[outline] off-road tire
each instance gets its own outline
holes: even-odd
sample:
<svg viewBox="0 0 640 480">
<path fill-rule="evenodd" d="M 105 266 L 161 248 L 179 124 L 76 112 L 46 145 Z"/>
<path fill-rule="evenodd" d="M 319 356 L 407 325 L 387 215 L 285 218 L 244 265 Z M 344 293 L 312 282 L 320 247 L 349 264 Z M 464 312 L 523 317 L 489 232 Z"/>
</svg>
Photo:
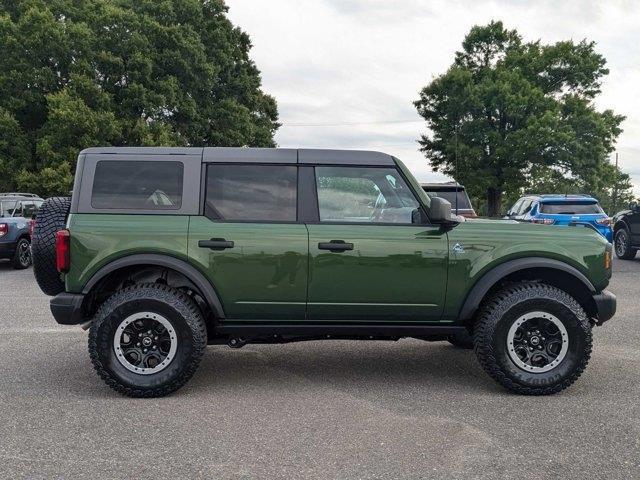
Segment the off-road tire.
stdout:
<svg viewBox="0 0 640 480">
<path fill-rule="evenodd" d="M 630 241 L 631 241 L 629 232 L 626 227 L 621 227 L 615 232 L 614 243 L 614 248 L 616 255 L 619 259 L 630 260 L 634 259 L 637 253 L 637 249 L 630 246 Z"/>
<path fill-rule="evenodd" d="M 579 378 L 586 367 L 590 358 L 592 345 L 591 325 L 583 309 L 574 298 L 556 287 L 536 282 L 514 283 L 500 291 L 483 305 L 474 327 L 474 348 L 482 368 L 495 380 L 512 392 L 528 395 L 546 395 L 556 393 L 568 387 Z M 567 330 L 569 340 L 567 354 L 557 366 L 544 373 L 534 373 L 523 370 L 515 364 L 508 354 L 507 333 L 513 323 L 522 315 L 534 311 L 548 312 L 558 318 Z"/>
<path fill-rule="evenodd" d="M 56 232 L 65 228 L 71 202 L 70 197 L 53 197 L 46 200 L 40 208 L 37 215 L 31 246 L 33 267 L 36 280 L 41 289 L 45 294 L 53 296 L 64 291 L 65 286 L 56 267 L 56 254 L 55 250 Z"/>
<path fill-rule="evenodd" d="M 16 245 L 16 248 L 12 260 L 12 265 L 14 269 L 25 269 L 29 267 L 31 263 L 31 258 L 30 254 L 26 261 L 22 258 L 21 249 L 25 248 L 30 249 L 30 243 L 28 239 L 23 237 L 24 238 L 19 239 Z"/>
<path fill-rule="evenodd" d="M 474 347 L 473 338 L 471 334 L 465 331 L 466 332 L 459 333 L 454 335 L 450 335 L 447 340 L 449 343 L 458 348 L 465 349 L 473 349 Z"/>
<path fill-rule="evenodd" d="M 162 284 L 137 284 L 123 289 L 115 293 L 102 304 L 92 320 L 88 342 L 88 349 L 93 366 L 105 383 L 119 393 L 132 397 L 160 397 L 174 392 L 186 383 L 194 374 L 202 358 L 207 342 L 207 334 L 204 317 L 193 299 L 181 291 Z M 155 312 L 165 317 L 171 324 L 177 336 L 177 349 L 174 357 L 166 368 L 156 373 L 145 375 L 135 373 L 124 367 L 116 357 L 113 340 L 117 329 L 123 319 L 137 312 Z"/>
</svg>

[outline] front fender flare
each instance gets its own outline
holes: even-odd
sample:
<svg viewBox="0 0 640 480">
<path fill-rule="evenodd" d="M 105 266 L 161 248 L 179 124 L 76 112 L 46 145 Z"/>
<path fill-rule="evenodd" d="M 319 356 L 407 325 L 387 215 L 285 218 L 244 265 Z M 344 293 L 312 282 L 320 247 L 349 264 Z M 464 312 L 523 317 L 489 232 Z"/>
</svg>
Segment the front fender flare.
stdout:
<svg viewBox="0 0 640 480">
<path fill-rule="evenodd" d="M 596 293 L 595 287 L 584 274 L 574 267 L 558 260 L 542 257 L 528 257 L 526 258 L 520 258 L 508 261 L 497 266 L 485 273 L 474 285 L 467 296 L 463 305 L 460 310 L 458 318 L 461 320 L 466 320 L 470 319 L 489 290 L 499 281 L 508 275 L 521 270 L 536 268 L 546 268 L 559 270 L 570 274 L 583 283 L 592 294 Z"/>
<path fill-rule="evenodd" d="M 84 286 L 82 293 L 86 295 L 104 278 L 109 274 L 122 268 L 137 265 L 154 265 L 172 269 L 182 274 L 190 280 L 202 293 L 205 300 L 217 318 L 221 319 L 225 318 L 221 301 L 214 287 L 208 279 L 198 270 L 194 266 L 183 260 L 169 255 L 153 254 L 134 254 L 118 258 L 99 269 Z"/>
</svg>

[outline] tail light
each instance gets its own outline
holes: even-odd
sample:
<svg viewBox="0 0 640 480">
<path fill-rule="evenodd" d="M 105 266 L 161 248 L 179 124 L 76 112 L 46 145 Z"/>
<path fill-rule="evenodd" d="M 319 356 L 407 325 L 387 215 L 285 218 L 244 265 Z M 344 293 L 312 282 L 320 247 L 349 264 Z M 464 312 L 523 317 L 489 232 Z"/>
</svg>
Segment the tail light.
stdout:
<svg viewBox="0 0 640 480">
<path fill-rule="evenodd" d="M 611 224 L 611 218 L 607 217 L 603 217 L 605 218 L 600 218 L 596 219 L 596 223 L 600 224 L 598 225 L 610 226 Z"/>
<path fill-rule="evenodd" d="M 555 220 L 550 218 L 534 218 L 533 220 L 532 218 L 532 223 L 550 225 L 555 223 Z"/>
<path fill-rule="evenodd" d="M 0 223 L 0 237 L 1 237 L 8 233 L 8 224 L 4 223 Z"/>
<path fill-rule="evenodd" d="M 32 238 L 33 236 L 35 225 L 35 219 L 31 219 L 28 221 L 29 229 L 29 234 Z"/>
<path fill-rule="evenodd" d="M 67 229 L 56 232 L 56 267 L 59 272 L 67 272 L 70 267 L 70 234 Z"/>
</svg>

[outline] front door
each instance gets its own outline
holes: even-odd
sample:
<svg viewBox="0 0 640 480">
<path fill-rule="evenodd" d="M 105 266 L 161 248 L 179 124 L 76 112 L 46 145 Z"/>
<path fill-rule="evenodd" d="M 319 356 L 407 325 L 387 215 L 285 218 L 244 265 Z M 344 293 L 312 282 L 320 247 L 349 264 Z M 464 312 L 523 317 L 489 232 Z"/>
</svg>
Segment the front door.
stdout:
<svg viewBox="0 0 640 480">
<path fill-rule="evenodd" d="M 421 223 L 420 206 L 415 196 L 397 169 L 393 167 L 317 166 L 315 172 L 320 222 L 307 224 L 309 232 L 310 268 L 307 316 L 309 321 L 438 321 L 441 317 L 445 295 L 448 255 L 446 235 L 439 227 Z"/>
<path fill-rule="evenodd" d="M 214 164 L 207 166 L 204 216 L 191 217 L 190 221 L 188 251 L 189 257 L 207 276 L 217 290 L 228 320 L 262 320 L 305 319 L 306 307 L 308 260 L 308 233 L 304 224 L 297 222 L 297 165 Z"/>
</svg>

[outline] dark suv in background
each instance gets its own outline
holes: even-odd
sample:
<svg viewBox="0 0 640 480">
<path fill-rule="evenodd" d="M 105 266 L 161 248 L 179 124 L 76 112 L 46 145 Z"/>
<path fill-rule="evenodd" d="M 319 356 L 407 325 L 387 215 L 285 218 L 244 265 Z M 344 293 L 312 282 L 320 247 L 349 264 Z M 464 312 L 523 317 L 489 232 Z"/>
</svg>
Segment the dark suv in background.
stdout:
<svg viewBox="0 0 640 480">
<path fill-rule="evenodd" d="M 437 197 L 445 199 L 451 204 L 453 213 L 467 218 L 476 218 L 477 215 L 471 204 L 470 200 L 466 191 L 465 187 L 455 182 L 446 182 L 444 183 L 425 183 L 421 184 L 422 189 L 431 197 Z"/>
<path fill-rule="evenodd" d="M 34 194 L 26 193 L 0 193 L 0 259 L 10 259 L 15 269 L 26 269 L 31 263 L 31 255 L 30 250 L 32 218 L 43 203 L 43 199 Z"/>
<path fill-rule="evenodd" d="M 628 209 L 617 213 L 612 219 L 614 235 L 614 244 L 616 256 L 621 259 L 629 260 L 635 258 L 638 249 L 640 249 L 640 207 L 637 202 L 631 202 Z"/>
</svg>

